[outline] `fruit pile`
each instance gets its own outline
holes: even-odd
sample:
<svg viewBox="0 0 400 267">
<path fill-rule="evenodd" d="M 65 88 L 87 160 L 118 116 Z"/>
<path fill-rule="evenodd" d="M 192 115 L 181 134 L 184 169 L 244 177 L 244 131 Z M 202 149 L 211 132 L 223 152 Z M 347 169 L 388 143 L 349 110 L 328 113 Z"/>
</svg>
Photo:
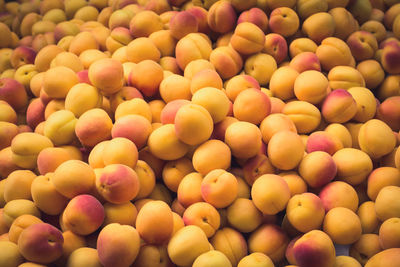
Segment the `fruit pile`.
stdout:
<svg viewBox="0 0 400 267">
<path fill-rule="evenodd" d="M 397 0 L 23 0 L 5 3 L 0 0 L 0 267 L 66 266 L 71 267 L 165 267 L 174 266 L 189 267 L 290 267 L 400 267 L 400 4 Z"/>
</svg>

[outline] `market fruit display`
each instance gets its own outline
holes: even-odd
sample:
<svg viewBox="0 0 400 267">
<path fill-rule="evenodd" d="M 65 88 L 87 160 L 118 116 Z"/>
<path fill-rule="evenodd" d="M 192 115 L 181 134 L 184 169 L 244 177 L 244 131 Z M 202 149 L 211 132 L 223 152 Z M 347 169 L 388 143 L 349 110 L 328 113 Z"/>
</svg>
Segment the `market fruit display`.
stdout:
<svg viewBox="0 0 400 267">
<path fill-rule="evenodd" d="M 54 266 L 59 267 L 274 267 L 400 267 L 400 2 L 396 0 L 121 0 L 0 0 L 0 267 Z"/>
</svg>

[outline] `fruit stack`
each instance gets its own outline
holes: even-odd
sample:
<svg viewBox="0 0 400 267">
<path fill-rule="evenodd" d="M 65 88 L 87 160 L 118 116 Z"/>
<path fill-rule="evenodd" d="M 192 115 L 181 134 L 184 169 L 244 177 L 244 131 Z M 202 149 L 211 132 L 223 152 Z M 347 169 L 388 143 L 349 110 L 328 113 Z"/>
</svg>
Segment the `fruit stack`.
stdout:
<svg viewBox="0 0 400 267">
<path fill-rule="evenodd" d="M 0 267 L 66 266 L 71 267 L 190 267 L 295 267 L 400 267 L 400 2 L 396 0 L 41 0 L 0 1 Z"/>
</svg>

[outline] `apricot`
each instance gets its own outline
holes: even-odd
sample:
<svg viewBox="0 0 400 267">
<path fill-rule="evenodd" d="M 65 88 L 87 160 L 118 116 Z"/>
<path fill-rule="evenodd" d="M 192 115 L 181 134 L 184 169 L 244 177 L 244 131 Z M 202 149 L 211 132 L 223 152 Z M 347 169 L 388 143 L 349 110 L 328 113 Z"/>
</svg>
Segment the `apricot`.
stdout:
<svg viewBox="0 0 400 267">
<path fill-rule="evenodd" d="M 212 205 L 217 208 L 223 208 L 228 206 L 236 199 L 238 187 L 236 177 L 232 174 L 224 170 L 220 169 L 216 169 L 209 172 L 203 179 L 201 185 L 201 194 L 204 200 Z"/>
<path fill-rule="evenodd" d="M 289 187 L 291 193 L 291 197 L 295 195 L 305 193 L 307 190 L 307 185 L 303 178 L 300 176 L 295 172 L 281 172 L 283 173 L 279 173 L 279 174 L 287 183 Z"/>
<path fill-rule="evenodd" d="M 52 262 L 56 260 L 61 257 L 62 253 L 63 237 L 61 231 L 55 227 L 49 224 L 45 223 L 37 223 L 39 224 L 34 224 L 28 227 L 22 231 L 18 240 L 18 248 L 21 254 L 25 259 L 39 263 L 47 264 Z"/>
<path fill-rule="evenodd" d="M 383 47 L 381 57 L 381 63 L 383 68 L 387 73 L 392 74 L 399 74 L 400 67 L 395 59 L 397 56 L 400 49 L 400 45 L 396 42 L 389 42 L 384 46 Z"/>
<path fill-rule="evenodd" d="M 110 95 L 115 93 L 121 89 L 124 81 L 123 76 L 123 68 L 121 63 L 114 59 L 110 59 L 106 58 L 104 59 L 100 59 L 92 63 L 89 68 L 89 74 L 88 72 L 90 82 L 102 92 L 103 94 Z"/>
<path fill-rule="evenodd" d="M 0 241 L 0 246 L 3 252 L 1 257 L 0 258 L 0 262 L 3 266 L 7 267 L 16 266 L 19 264 L 22 264 L 24 260 L 22 255 L 20 253 L 17 245 L 9 241 Z"/>
<path fill-rule="evenodd" d="M 235 122 L 227 127 L 225 134 L 225 142 L 230 148 L 233 156 L 240 158 L 250 158 L 258 154 L 261 148 L 262 144 L 262 138 L 261 133 L 258 127 L 251 123 L 247 122 Z"/>
<path fill-rule="evenodd" d="M 274 264 L 277 264 L 284 259 L 285 253 L 286 248 L 289 242 L 289 238 L 283 230 L 283 229 L 276 225 L 266 223 L 261 226 L 251 234 L 248 240 L 249 253 L 261 253 L 267 256 L 271 259 Z"/>
<path fill-rule="evenodd" d="M 377 118 L 381 120 L 391 127 L 390 128 L 394 131 L 396 131 L 400 129 L 400 125 L 397 123 L 397 119 L 396 119 L 399 113 L 397 109 L 397 104 L 396 104 L 400 99 L 399 97 L 390 97 L 386 99 L 379 105 L 379 106 L 377 110 Z"/>
<path fill-rule="evenodd" d="M 298 99 L 302 101 L 306 101 L 312 104 L 317 104 L 321 102 L 325 97 L 327 95 L 328 81 L 324 75 L 317 71 L 311 70 L 300 73 L 296 79 L 294 85 L 294 93 Z M 308 84 L 311 79 L 313 81 L 313 85 L 311 88 Z"/>
<path fill-rule="evenodd" d="M 258 252 L 254 252 L 243 258 L 239 261 L 238 266 L 239 267 L 248 267 L 252 266 L 257 267 L 270 267 L 274 266 L 273 262 L 272 262 L 271 258 L 262 253 Z"/>
<path fill-rule="evenodd" d="M 322 201 L 326 211 L 328 211 L 333 208 L 338 207 L 344 207 L 349 209 L 355 212 L 358 208 L 359 200 L 357 193 L 353 187 L 347 183 L 340 181 L 334 181 L 324 186 L 320 192 L 319 196 Z"/>
<path fill-rule="evenodd" d="M 38 208 L 47 214 L 52 215 L 56 215 L 60 214 L 68 203 L 68 198 L 67 198 L 59 193 L 51 181 L 51 176 L 54 174 L 48 173 L 48 174 L 41 176 L 36 177 L 33 181 L 31 187 L 31 192 L 33 201 Z"/>
<path fill-rule="evenodd" d="M 337 207 L 328 211 L 325 216 L 323 226 L 324 232 L 326 232 L 336 244 L 343 244 L 341 245 L 351 244 L 357 241 L 360 237 L 362 233 L 361 223 L 359 217 L 352 211 L 346 208 L 341 207 Z"/>
<path fill-rule="evenodd" d="M 283 109 L 282 113 L 288 116 L 292 120 L 296 127 L 298 133 L 301 134 L 305 133 L 309 133 L 316 129 L 319 125 L 321 121 L 321 114 L 319 110 L 312 104 L 305 101 L 291 101 L 286 104 Z"/>
<path fill-rule="evenodd" d="M 201 185 L 203 177 L 201 174 L 194 172 L 187 174 L 181 181 L 178 187 L 177 194 L 178 201 L 183 205 L 181 206 L 187 207 L 194 203 L 203 201 L 201 190 Z"/>
<path fill-rule="evenodd" d="M 375 53 L 378 48 L 378 43 L 375 37 L 372 33 L 365 31 L 357 31 L 353 33 L 347 38 L 347 43 L 349 46 L 351 50 L 352 54 L 357 61 L 359 61 L 373 58 L 373 57 Z"/>
<path fill-rule="evenodd" d="M 368 178 L 367 193 L 369 197 L 371 200 L 375 200 L 380 190 L 386 186 L 392 185 L 395 186 L 399 186 L 400 184 L 400 173 L 398 169 L 391 167 L 381 167 L 373 170 L 370 174 Z"/>
<path fill-rule="evenodd" d="M 360 263 L 364 265 L 366 264 L 368 260 L 376 254 L 382 251 L 382 248 L 380 247 L 379 240 L 379 236 L 376 234 L 365 234 L 361 235 L 360 239 L 351 246 L 349 251 L 349 255 L 354 258 Z"/>
<path fill-rule="evenodd" d="M 396 228 L 396 226 L 399 222 L 399 218 L 391 218 L 386 220 L 381 224 L 381 225 L 379 229 L 379 240 L 382 248 L 385 249 L 393 248 L 398 247 L 399 239 L 400 235 L 399 234 L 398 228 Z"/>
<path fill-rule="evenodd" d="M 276 167 L 283 170 L 288 170 L 293 169 L 299 164 L 303 157 L 305 149 L 305 147 L 299 135 L 291 131 L 285 130 L 284 131 L 280 131 L 274 134 L 269 141 L 268 146 L 268 156 L 272 164 Z"/>
<path fill-rule="evenodd" d="M 194 169 L 200 173 L 204 175 L 208 174 L 211 171 L 217 169 L 227 169 L 230 167 L 231 159 L 231 152 L 229 146 L 223 142 L 219 140 L 210 140 L 205 142 L 196 148 L 193 154 L 192 160 Z"/>
<path fill-rule="evenodd" d="M 243 174 L 239 174 L 244 177 L 245 181 L 250 185 L 252 185 L 256 179 L 260 176 L 264 174 L 271 174 L 275 173 L 275 169 L 266 155 L 262 154 L 259 154 L 249 159 L 244 163 L 243 168 Z"/>
<path fill-rule="evenodd" d="M 94 49 L 98 50 L 100 48 L 99 44 L 94 35 L 94 34 L 88 31 L 82 31 L 76 35 L 71 39 L 70 44 L 68 48 L 68 51 L 77 55 L 78 56 L 83 52 L 90 49 Z"/>
<path fill-rule="evenodd" d="M 132 36 L 137 38 L 140 37 L 147 37 L 152 33 L 163 29 L 163 24 L 159 15 L 154 12 L 149 10 L 144 10 L 146 11 L 139 12 L 134 16 L 132 18 L 130 22 L 129 23 L 129 28 L 132 35 Z"/>
<path fill-rule="evenodd" d="M 236 229 L 243 233 L 249 233 L 255 230 L 262 222 L 262 213 L 259 211 L 251 200 L 243 198 L 237 198 L 227 209 L 227 218 L 229 223 Z"/>
<path fill-rule="evenodd" d="M 71 88 L 67 95 L 65 99 L 65 109 L 73 112 L 75 116 L 79 118 L 83 113 L 91 109 L 101 107 L 102 101 L 103 99 L 98 89 L 95 87 L 85 83 L 78 83 Z"/>
<path fill-rule="evenodd" d="M 115 119 L 118 120 L 122 117 L 126 116 L 127 115 L 138 115 L 142 116 L 146 119 L 151 123 L 152 121 L 152 113 L 149 105 L 147 102 L 140 98 L 134 98 L 127 101 L 122 102 L 116 109 L 115 112 Z"/>
<path fill-rule="evenodd" d="M 209 59 L 212 64 L 222 79 L 226 79 L 231 78 L 239 73 L 243 66 L 243 60 L 239 53 L 230 46 L 219 46 L 210 52 Z"/>
<path fill-rule="evenodd" d="M 173 219 L 172 212 L 168 205 L 164 202 L 160 201 L 151 201 L 147 203 L 139 210 L 136 221 L 136 228 L 141 237 L 149 244 L 156 244 L 161 245 L 168 241 L 171 236 L 173 228 Z M 163 228 L 158 227 L 159 225 L 163 225 Z"/>
<path fill-rule="evenodd" d="M 133 142 L 126 138 L 120 137 L 116 137 L 106 143 L 102 152 L 103 154 L 102 158 L 105 166 L 113 164 L 123 164 L 132 168 L 135 168 L 138 158 L 138 152 L 136 146 Z"/>
<path fill-rule="evenodd" d="M 51 62 L 56 56 L 58 54 L 65 51 L 65 50 L 58 46 L 54 44 L 49 44 L 40 50 L 36 55 L 34 64 L 37 70 L 37 71 L 42 72 L 47 71 L 50 67 Z"/>
<path fill-rule="evenodd" d="M 190 225 L 184 227 L 176 232 L 169 241 L 167 249 L 168 251 L 168 255 L 172 262 L 178 265 L 185 266 L 189 266 L 193 264 L 197 257 L 206 252 L 210 250 L 210 246 L 206 235 L 203 230 L 199 227 L 194 225 Z M 185 243 L 185 246 L 180 245 Z"/>
<path fill-rule="evenodd" d="M 229 112 L 231 103 L 228 98 L 226 94 L 221 90 L 213 87 L 203 87 L 195 92 L 192 97 L 192 103 L 197 104 L 205 108 L 210 114 L 213 120 L 214 124 L 219 122 L 223 120 L 227 116 Z"/>
<path fill-rule="evenodd" d="M 343 256 L 337 256 L 335 262 L 336 266 L 344 266 L 355 267 L 359 267 L 361 266 L 359 262 L 355 259 L 353 257 L 347 256 L 341 255 Z"/>
<path fill-rule="evenodd" d="M 399 202 L 395 197 L 395 196 L 398 192 L 400 189 L 400 187 L 396 186 L 386 186 L 381 189 L 378 194 L 375 201 L 375 210 L 378 218 L 382 221 L 384 221 L 390 218 L 396 217 L 400 217 L 398 210 Z"/>
<path fill-rule="evenodd" d="M 297 132 L 296 127 L 292 120 L 286 115 L 279 113 L 275 113 L 277 114 L 271 114 L 268 116 L 261 122 L 260 127 L 261 132 L 263 141 L 267 144 L 268 144 L 272 136 L 279 131 L 288 130 L 296 133 Z"/>
<path fill-rule="evenodd" d="M 155 176 L 155 172 L 152 167 L 151 168 L 149 164 L 142 160 L 138 160 L 138 161 L 134 169 L 138 177 L 140 186 L 139 191 L 136 197 L 136 199 L 140 199 L 149 196 L 155 187 L 156 178 Z"/>
<path fill-rule="evenodd" d="M 299 266 L 333 266 L 335 259 L 335 248 L 332 241 L 327 234 L 319 230 L 313 230 L 300 237 L 294 244 L 293 251 L 295 260 Z"/>
<path fill-rule="evenodd" d="M 1 121 L 0 122 L 0 135 L 2 140 L 0 144 L 0 149 L 3 149 L 10 146 L 13 138 L 19 133 L 19 131 L 18 127 L 14 124 L 9 122 Z"/>
<path fill-rule="evenodd" d="M 366 262 L 365 266 L 367 267 L 371 267 L 375 266 L 380 267 L 386 266 L 388 264 L 393 264 L 394 262 L 394 266 L 396 266 L 398 261 L 399 255 L 399 248 L 390 248 L 392 249 L 387 249 L 374 255 Z"/>
<path fill-rule="evenodd" d="M 129 43 L 126 48 L 126 58 L 129 62 L 138 63 L 144 60 L 152 60 L 156 62 L 160 61 L 161 54 L 158 48 L 157 47 L 150 38 L 144 37 L 140 37 L 135 39 L 130 42 Z"/>
<path fill-rule="evenodd" d="M 164 182 L 164 183 L 168 188 L 174 192 L 176 192 L 180 183 L 185 176 L 194 171 L 194 167 L 192 163 L 189 158 L 183 157 L 181 158 L 176 160 L 168 161 L 164 166 L 162 172 L 162 178 Z"/>
<path fill-rule="evenodd" d="M 388 154 L 393 150 L 396 144 L 396 139 L 390 127 L 385 123 L 381 121 L 376 119 L 372 119 L 363 124 L 360 129 L 358 137 L 359 144 L 361 149 L 365 152 L 372 158 L 376 159 Z M 371 133 L 375 133 L 372 136 Z"/>
<path fill-rule="evenodd" d="M 299 165 L 299 173 L 304 180 L 306 181 L 309 186 L 314 187 L 320 187 L 328 183 L 335 178 L 337 170 L 336 164 L 331 156 L 327 153 L 323 151 L 316 151 L 308 154 L 302 159 Z"/>
<path fill-rule="evenodd" d="M 337 151 L 343 148 L 343 144 L 341 140 L 332 133 L 327 131 L 316 131 L 311 134 L 307 139 L 306 147 L 306 151 L 309 153 L 316 151 L 322 151 L 326 152 L 331 155 L 332 155 Z"/>
<path fill-rule="evenodd" d="M 334 35 L 335 31 L 335 22 L 333 16 L 327 12 L 317 12 L 307 17 L 304 21 L 302 27 L 302 31 L 313 41 L 318 44 L 323 40 Z"/>
<path fill-rule="evenodd" d="M 357 149 L 351 148 L 344 148 L 339 150 L 332 156 L 336 164 L 337 168 L 337 175 L 338 179 L 342 180 L 351 184 L 356 185 L 362 183 L 367 177 L 373 168 L 371 159 L 368 154 L 363 151 Z"/>
<path fill-rule="evenodd" d="M 322 68 L 329 71 L 336 66 L 342 65 L 346 66 L 350 66 L 353 58 L 351 54 L 351 50 L 345 42 L 338 38 L 334 37 L 328 37 L 323 40 L 316 50 L 316 54 L 320 61 Z"/>
<path fill-rule="evenodd" d="M 209 69 L 205 69 L 200 71 L 193 75 L 190 85 L 190 89 L 193 95 L 196 91 L 197 91 L 205 87 L 211 87 L 219 89 L 222 89 L 223 84 L 221 78 L 215 70 Z"/>
<path fill-rule="evenodd" d="M 160 84 L 160 89 L 159 87 L 161 98 L 167 103 L 173 101 L 173 100 L 182 99 L 190 100 L 192 95 L 190 89 L 190 80 L 180 75 L 172 74 L 164 79 Z"/>
<path fill-rule="evenodd" d="M 298 72 L 301 73 L 305 71 L 315 70 L 320 72 L 321 70 L 321 66 L 318 58 L 314 52 L 302 52 L 293 57 L 289 64 L 289 66 Z"/>
<path fill-rule="evenodd" d="M 81 143 L 85 146 L 93 147 L 100 142 L 105 140 L 110 139 L 112 126 L 113 126 L 112 121 L 108 114 L 102 109 L 98 108 L 94 108 L 96 109 L 91 109 L 85 112 L 81 115 L 76 123 L 75 130 L 76 135 Z"/>
<path fill-rule="evenodd" d="M 371 91 L 364 87 L 353 87 L 348 90 L 348 91 L 353 97 L 357 104 L 357 111 L 353 119 L 359 122 L 365 122 L 373 118 L 376 113 L 377 105 L 376 100 L 374 96 Z"/>
<path fill-rule="evenodd" d="M 14 242 L 12 243 L 18 244 L 18 241 L 19 237 L 23 230 L 34 224 L 42 223 L 43 221 L 37 217 L 34 216 L 29 214 L 25 214 L 16 218 L 12 224 L 11 225 L 8 232 L 9 241 Z"/>
<path fill-rule="evenodd" d="M 292 68 L 287 66 L 282 66 L 284 67 L 279 67 L 272 75 L 269 83 L 269 87 L 273 95 L 278 98 L 282 100 L 287 100 L 295 97 L 294 90 L 294 84 L 299 74 L 296 70 Z M 281 77 L 285 77 L 284 79 Z"/>
<path fill-rule="evenodd" d="M 254 203 L 257 208 L 265 214 L 273 215 L 283 210 L 286 206 L 290 198 L 290 191 L 288 186 L 285 180 L 281 177 L 277 175 L 271 174 L 264 174 L 256 179 L 251 189 L 251 195 Z"/>
<path fill-rule="evenodd" d="M 0 100 L 0 107 L 2 112 L 0 117 L 1 121 L 12 123 L 16 123 L 17 121 L 17 114 L 16 112 L 6 101 Z M 38 118 L 38 121 L 34 123 L 36 125 L 35 126 L 43 120 L 41 112 L 42 113 L 44 109 L 43 103 L 41 103 L 40 99 L 35 100 L 37 101 L 33 100 L 32 103 L 37 102 L 35 103 L 38 107 L 38 109 L 40 118 Z M 29 119 L 29 112 L 27 112 L 27 120 L 27 121 L 31 120 Z M 28 109 L 31 105 L 35 105 L 31 103 L 28 107 Z"/>
<path fill-rule="evenodd" d="M 155 94 L 158 90 L 158 88 L 163 78 L 163 70 L 159 64 L 151 60 L 145 60 L 142 61 L 135 65 L 129 75 L 129 85 L 133 86 L 139 90 L 143 95 L 147 96 L 151 96 Z"/>
<path fill-rule="evenodd" d="M 85 194 L 81 194 L 71 199 L 67 206 L 65 208 L 62 215 L 62 222 L 65 227 L 75 233 L 79 235 L 87 235 L 92 233 L 96 231 L 102 224 L 105 216 L 104 212 L 104 208 L 100 202 L 94 197 L 90 195 Z"/>
<path fill-rule="evenodd" d="M 192 266 L 196 267 L 211 266 L 209 265 L 216 266 L 232 266 L 232 265 L 227 256 L 221 252 L 217 250 L 211 250 L 209 251 L 204 253 L 197 257 Z"/>
<path fill-rule="evenodd" d="M 198 21 L 196 17 L 191 13 L 186 11 L 181 11 L 172 16 L 169 22 L 169 28 L 173 37 L 179 40 L 185 36 L 190 33 L 196 33 L 198 30 Z"/>
<path fill-rule="evenodd" d="M 18 166 L 22 168 L 31 169 L 36 168 L 37 164 L 37 158 L 40 151 L 48 147 L 53 147 L 53 144 L 50 139 L 40 134 L 27 132 L 22 132 L 24 133 L 20 133 L 14 137 L 11 143 L 12 161 Z"/>
<path fill-rule="evenodd" d="M 192 61 L 198 59 L 204 59 L 208 60 L 212 51 L 210 40 L 202 35 L 198 33 L 190 33 L 178 41 L 175 50 L 176 59 L 179 66 L 183 71 L 187 65 Z"/>
<path fill-rule="evenodd" d="M 323 204 L 320 198 L 314 194 L 306 192 L 308 193 L 299 194 L 290 198 L 286 208 L 286 214 L 288 221 L 295 229 L 304 233 L 317 229 L 322 225 L 325 214 Z"/>
<path fill-rule="evenodd" d="M 135 260 L 139 252 L 140 248 L 140 237 L 137 230 L 133 227 L 128 225 L 121 225 L 117 223 L 113 223 L 104 227 L 100 232 L 98 236 L 97 243 L 97 248 L 99 260 L 102 265 L 107 266 L 116 264 L 122 266 L 128 266 L 132 264 Z"/>
<path fill-rule="evenodd" d="M 206 109 L 199 105 L 195 104 L 189 104 L 180 108 L 177 112 L 175 118 L 175 128 L 176 134 L 179 139 L 185 143 L 189 145 L 196 145 L 201 143 L 208 139 L 211 135 L 213 128 L 213 123 L 212 118 L 210 114 Z"/>
<path fill-rule="evenodd" d="M 198 202 L 189 206 L 184 212 L 182 217 L 185 225 L 195 225 L 199 227 L 204 231 L 208 238 L 212 237 L 220 226 L 220 216 L 218 212 L 211 204 L 204 202 Z"/>
<path fill-rule="evenodd" d="M 289 48 L 289 53 L 292 58 L 293 58 L 297 55 L 304 52 L 310 52 L 315 53 L 316 50 L 318 46 L 317 45 L 315 42 L 308 38 L 297 38 L 290 43 Z"/>
<path fill-rule="evenodd" d="M 73 266 L 100 266 L 100 261 L 98 256 L 98 252 L 96 249 L 87 247 L 82 247 L 73 251 L 69 257 L 68 258 L 67 267 Z"/>
<path fill-rule="evenodd" d="M 89 165 L 82 161 L 78 160 L 69 160 L 59 165 L 51 177 L 51 181 L 55 187 L 57 191 L 63 195 L 68 198 L 72 198 L 78 195 L 88 193 L 93 189 L 95 181 L 95 174 L 93 170 Z"/>
<path fill-rule="evenodd" d="M 177 68 L 176 59 L 171 56 L 173 56 L 175 52 L 175 48 L 177 41 L 172 35 L 170 30 L 160 30 L 153 33 L 149 36 L 149 38 L 154 44 L 156 46 L 160 53 L 160 65 L 165 66 L 171 64 Z M 158 53 L 154 50 L 152 51 L 156 52 L 153 54 L 155 55 Z M 162 59 L 166 60 L 165 62 L 161 62 L 163 61 Z M 162 64 L 165 63 L 167 64 Z"/>
<path fill-rule="evenodd" d="M 231 3 L 232 2 L 221 2 L 217 1 L 210 7 L 208 12 L 207 19 L 210 29 L 216 32 L 221 33 L 225 33 L 230 32 L 234 28 L 237 18 L 236 13 Z"/>
<path fill-rule="evenodd" d="M 261 29 L 254 24 L 249 22 L 244 22 L 239 24 L 238 24 L 232 37 L 230 43 L 234 49 L 240 53 L 245 55 L 257 53 L 261 51 L 264 47 L 265 39 L 265 35 Z"/>
<path fill-rule="evenodd" d="M 255 78 L 260 85 L 267 85 L 270 81 L 272 74 L 277 70 L 277 64 L 274 58 L 270 55 L 266 53 L 257 53 L 247 58 L 244 65 L 245 73 Z"/>
<path fill-rule="evenodd" d="M 96 177 L 96 188 L 99 194 L 106 200 L 111 203 L 116 204 L 122 204 L 132 200 L 137 196 L 140 187 L 139 180 L 135 171 L 130 167 L 126 165 L 122 164 L 118 164 L 110 164 L 103 168 L 100 175 Z"/>
<path fill-rule="evenodd" d="M 226 227 L 217 231 L 215 235 L 211 238 L 210 242 L 214 249 L 223 253 L 229 260 L 232 266 L 236 266 L 240 259 L 244 257 L 247 253 L 247 246 L 246 242 L 244 238 L 240 233 L 233 229 L 228 227 Z"/>
<path fill-rule="evenodd" d="M 1 150 L 0 151 L 0 175 L 3 179 L 3 180 L 11 173 L 20 168 L 13 162 L 12 157 L 12 152 L 11 147 L 8 147 Z M 5 183 L 5 182 L 6 181 L 2 182 Z"/>
<path fill-rule="evenodd" d="M 12 200 L 19 199 L 23 199 L 32 200 L 32 196 L 30 191 L 32 182 L 35 180 L 36 176 L 34 173 L 28 170 L 17 170 L 10 173 L 5 181 L 4 188 L 3 196 L 5 201 L 8 202 Z M 18 190 L 15 189 L 18 188 Z"/>
<path fill-rule="evenodd" d="M 234 102 L 233 107 L 233 112 L 235 117 L 241 121 L 246 121 L 255 124 L 259 124 L 264 118 L 270 114 L 271 108 L 271 102 L 268 96 L 259 90 L 254 88 L 250 88 L 243 91 L 239 93 Z"/>
<path fill-rule="evenodd" d="M 251 88 L 261 89 L 260 85 L 259 84 L 255 78 L 249 75 L 244 75 L 240 74 L 242 75 L 237 75 L 233 77 L 228 81 L 226 83 L 226 93 L 229 99 L 233 102 L 234 102 L 238 94 L 244 90 Z"/>
<path fill-rule="evenodd" d="M 4 205 L 2 215 L 4 223 L 8 228 L 11 227 L 12 223 L 20 216 L 26 214 L 32 215 L 39 218 L 41 217 L 41 213 L 32 201 L 24 199 L 16 199 L 8 202 Z"/>
<path fill-rule="evenodd" d="M 277 33 L 285 37 L 288 37 L 292 35 L 298 30 L 299 26 L 299 18 L 296 12 L 292 9 L 288 7 L 278 7 L 273 10 L 270 15 L 269 22 L 269 28 L 272 32 Z"/>
<path fill-rule="evenodd" d="M 267 32 L 268 28 L 268 18 L 262 9 L 261 9 L 257 7 L 253 7 L 251 8 L 243 11 L 238 18 L 237 23 L 239 24 L 243 22 L 250 22 L 258 26 L 263 32 Z"/>
<path fill-rule="evenodd" d="M 333 123 L 343 123 L 348 121 L 352 119 L 356 115 L 357 111 L 357 104 L 355 100 L 351 94 L 347 91 L 343 89 L 336 89 L 328 94 L 323 102 L 321 112 L 322 110 L 322 115 L 326 121 Z"/>
<path fill-rule="evenodd" d="M 164 263 L 168 266 L 172 265 L 172 263 L 168 256 L 167 248 L 164 246 L 163 246 L 144 245 L 140 247 L 139 253 L 136 258 L 134 264 L 137 265 L 145 267 L 156 266 L 163 266 Z"/>
<path fill-rule="evenodd" d="M 357 214 L 360 220 L 363 234 L 368 233 L 373 233 L 377 230 L 380 223 L 379 219 L 377 217 L 375 210 L 375 203 L 372 201 L 366 201 L 360 205 L 357 211 Z"/>
</svg>

